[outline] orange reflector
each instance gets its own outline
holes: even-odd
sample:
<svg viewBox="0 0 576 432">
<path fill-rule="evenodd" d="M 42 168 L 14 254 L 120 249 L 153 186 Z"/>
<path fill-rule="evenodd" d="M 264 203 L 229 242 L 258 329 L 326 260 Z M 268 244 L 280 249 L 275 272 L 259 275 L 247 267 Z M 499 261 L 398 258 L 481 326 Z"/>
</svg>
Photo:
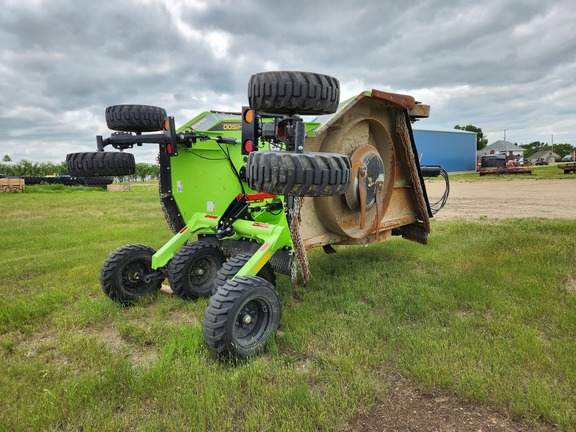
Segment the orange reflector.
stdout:
<svg viewBox="0 0 576 432">
<path fill-rule="evenodd" d="M 164 124 L 164 130 L 169 130 L 169 120 L 167 119 L 165 119 Z"/>
<path fill-rule="evenodd" d="M 244 112 L 244 121 L 248 123 L 252 123 L 254 119 L 254 111 L 249 109 Z"/>
</svg>

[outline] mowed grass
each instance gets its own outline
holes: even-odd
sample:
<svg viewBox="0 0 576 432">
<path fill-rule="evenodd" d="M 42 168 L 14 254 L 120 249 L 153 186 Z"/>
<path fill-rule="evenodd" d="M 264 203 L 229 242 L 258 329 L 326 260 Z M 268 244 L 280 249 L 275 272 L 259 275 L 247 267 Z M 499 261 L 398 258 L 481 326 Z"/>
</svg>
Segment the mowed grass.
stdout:
<svg viewBox="0 0 576 432">
<path fill-rule="evenodd" d="M 100 265 L 110 252 L 123 244 L 142 243 L 158 248 L 172 236 L 161 212 L 155 184 L 117 193 L 81 188 L 64 192 L 29 187 L 27 194 L 0 194 L 1 221 L 0 230 L 0 430 L 219 430 L 339 430 L 389 393 L 386 376 L 396 370 L 423 387 L 446 389 L 462 398 L 509 411 L 514 417 L 557 424 L 561 430 L 576 430 L 576 221 L 528 219 L 434 222 L 428 247 L 397 238 L 376 246 L 338 248 L 339 254 L 327 256 L 317 249 L 309 252 L 312 280 L 308 287 L 292 286 L 288 277 L 278 276 L 278 287 L 283 303 L 282 328 L 265 355 L 237 364 L 219 362 L 203 344 L 201 323 L 208 300 L 189 302 L 161 295 L 146 297 L 133 307 L 124 309 L 103 296 L 98 281 Z"/>
</svg>

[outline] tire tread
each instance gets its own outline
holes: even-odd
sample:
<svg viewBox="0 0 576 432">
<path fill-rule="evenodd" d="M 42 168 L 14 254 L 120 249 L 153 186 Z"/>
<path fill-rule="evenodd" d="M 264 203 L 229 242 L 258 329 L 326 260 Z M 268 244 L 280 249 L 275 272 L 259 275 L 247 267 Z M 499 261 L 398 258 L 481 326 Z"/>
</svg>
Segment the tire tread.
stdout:
<svg viewBox="0 0 576 432">
<path fill-rule="evenodd" d="M 87 152 L 85 153 L 71 153 L 66 156 L 66 166 L 69 175 L 77 177 L 119 176 L 132 175 L 135 173 L 135 162 L 134 155 L 130 153 L 120 152 Z"/>
<path fill-rule="evenodd" d="M 315 73 L 295 71 L 272 71 L 255 74 L 250 78 L 248 86 L 248 97 L 251 108 L 259 111 L 263 111 L 275 114 L 288 114 L 317 115 L 334 113 L 338 109 L 340 88 L 339 82 L 336 78 L 326 75 Z"/>
<path fill-rule="evenodd" d="M 306 196 L 330 196 L 343 194 L 348 189 L 351 177 L 351 162 L 349 156 L 333 153 L 302 153 L 263 151 L 249 153 L 247 168 L 247 174 L 249 187 L 260 192 L 273 193 L 279 195 Z"/>
</svg>

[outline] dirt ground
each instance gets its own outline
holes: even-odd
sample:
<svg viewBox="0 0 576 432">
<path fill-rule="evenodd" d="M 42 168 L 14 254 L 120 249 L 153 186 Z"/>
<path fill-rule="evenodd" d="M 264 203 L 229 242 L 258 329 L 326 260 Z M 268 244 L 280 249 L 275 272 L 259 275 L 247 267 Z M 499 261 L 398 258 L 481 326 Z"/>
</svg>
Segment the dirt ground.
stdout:
<svg viewBox="0 0 576 432">
<path fill-rule="evenodd" d="M 506 180 L 488 179 L 476 182 L 450 182 L 450 193 L 446 206 L 434 216 L 437 220 L 443 220 L 462 218 L 469 220 L 477 219 L 481 217 L 494 218 L 521 218 L 530 217 L 576 219 L 576 175 L 568 179 L 554 180 L 514 179 Z M 435 180 L 434 182 L 427 182 L 426 186 L 431 204 L 441 199 L 445 187 L 444 182 Z"/>
<path fill-rule="evenodd" d="M 534 424 L 511 418 L 506 412 L 498 411 L 488 406 L 476 404 L 460 399 L 445 391 L 437 390 L 432 392 L 423 390 L 397 373 L 392 373 L 388 378 L 388 392 L 385 399 L 379 400 L 371 410 L 359 416 L 345 431 L 350 432 L 368 431 L 461 432 L 484 432 L 553 431 L 557 430 L 554 426 L 542 423 Z M 450 182 L 450 193 L 446 206 L 434 217 L 439 220 L 447 220 L 461 218 L 465 220 L 507 218 L 523 218 L 530 217 L 576 219 L 576 176 L 572 179 L 556 180 L 514 179 L 508 180 L 492 179 L 476 182 Z M 431 203 L 438 201 L 444 192 L 445 184 L 441 181 L 427 182 L 426 186 Z"/>
<path fill-rule="evenodd" d="M 445 391 L 437 390 L 433 392 L 421 390 L 415 385 L 397 373 L 393 373 L 388 378 L 388 394 L 386 399 L 379 400 L 374 408 L 357 419 L 347 428 L 346 432 L 495 432 L 550 432 L 558 430 L 551 425 L 541 423 L 535 424 L 513 419 L 506 413 L 497 411 L 488 406 L 476 404 L 458 399 L 453 395 Z"/>
</svg>

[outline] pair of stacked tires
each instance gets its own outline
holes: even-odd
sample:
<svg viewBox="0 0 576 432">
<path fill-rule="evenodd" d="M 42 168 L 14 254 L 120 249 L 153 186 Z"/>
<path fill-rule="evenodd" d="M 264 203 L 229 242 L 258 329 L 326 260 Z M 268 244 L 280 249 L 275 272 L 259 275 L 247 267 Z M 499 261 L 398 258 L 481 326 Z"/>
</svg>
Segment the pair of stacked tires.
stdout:
<svg viewBox="0 0 576 432">
<path fill-rule="evenodd" d="M 102 267 L 100 280 L 103 290 L 110 298 L 128 305 L 140 296 L 159 289 L 162 285 L 163 275 L 167 275 L 173 290 L 180 297 L 190 299 L 211 295 L 203 323 L 205 340 L 210 351 L 222 358 L 245 358 L 261 353 L 272 335 L 277 331 L 281 316 L 281 303 L 274 285 L 276 277 L 268 263 L 257 276 L 235 276 L 248 260 L 250 255 L 235 256 L 227 262 L 218 247 L 200 242 L 195 242 L 185 246 L 177 253 L 162 273 L 151 268 L 153 249 L 141 244 L 124 246 L 111 254 Z M 250 153 L 247 163 L 247 181 L 250 188 L 262 192 L 294 196 L 329 196 L 343 194 L 350 184 L 351 160 L 345 155 L 325 153 L 257 152 Z M 309 115 L 331 114 L 337 110 L 339 101 L 339 82 L 334 78 L 318 74 L 298 72 L 268 72 L 251 76 L 248 91 L 250 107 L 257 112 L 292 116 L 296 114 Z M 106 119 L 108 127 L 113 130 L 132 132 L 151 132 L 161 130 L 167 113 L 161 108 L 137 105 L 123 105 L 106 108 Z M 134 173 L 134 159 L 130 153 L 97 152 L 72 154 L 67 159 L 68 170 L 73 175 L 84 175 L 87 170 L 93 175 L 124 175 Z"/>
<path fill-rule="evenodd" d="M 68 173 L 73 176 L 122 176 L 135 174 L 135 160 L 133 154 L 122 152 L 103 152 L 72 153 L 67 155 L 66 162 Z M 106 122 L 109 129 L 121 132 L 134 132 L 138 133 L 159 131 L 163 129 L 164 121 L 166 117 L 166 111 L 162 108 L 144 105 L 120 105 L 107 107 L 105 111 Z"/>
</svg>

